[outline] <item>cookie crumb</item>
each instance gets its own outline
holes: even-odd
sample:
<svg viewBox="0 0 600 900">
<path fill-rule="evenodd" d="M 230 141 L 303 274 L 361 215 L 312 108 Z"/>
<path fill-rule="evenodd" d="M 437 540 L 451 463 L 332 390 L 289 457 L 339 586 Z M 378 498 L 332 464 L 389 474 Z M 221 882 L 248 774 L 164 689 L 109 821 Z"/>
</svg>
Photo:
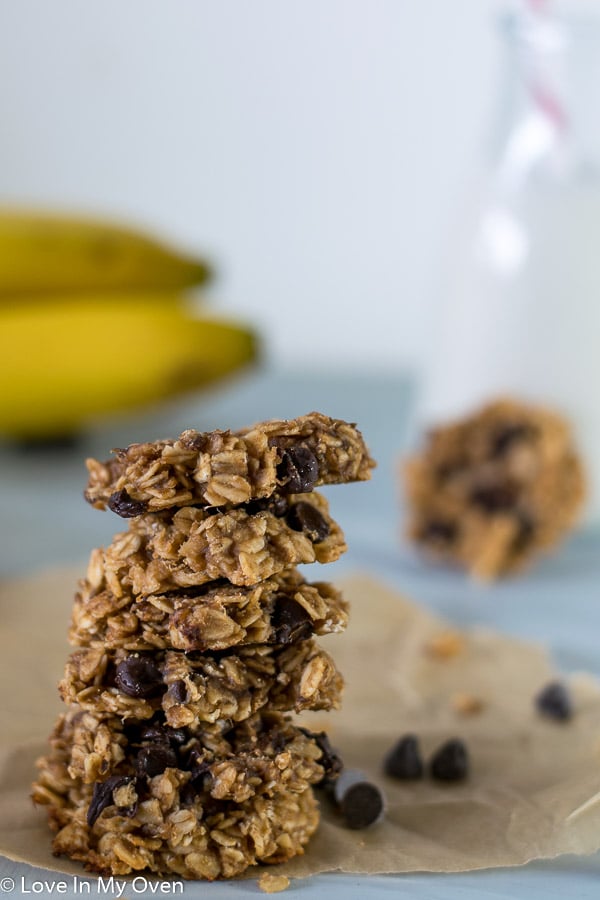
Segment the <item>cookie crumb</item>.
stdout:
<svg viewBox="0 0 600 900">
<path fill-rule="evenodd" d="M 463 692 L 457 692 L 452 695 L 451 700 L 451 705 L 454 711 L 461 715 L 468 716 L 477 714 L 481 712 L 484 706 L 482 699 L 469 693 Z"/>
<path fill-rule="evenodd" d="M 463 652 L 465 645 L 465 641 L 463 636 L 460 632 L 449 629 L 435 635 L 426 642 L 424 646 L 424 652 L 431 657 L 438 659 L 451 659 Z"/>
<path fill-rule="evenodd" d="M 264 873 L 259 880 L 258 883 L 259 889 L 268 894 L 284 891 L 289 887 L 290 881 L 288 877 L 284 875 L 273 875 L 268 873 Z"/>
</svg>

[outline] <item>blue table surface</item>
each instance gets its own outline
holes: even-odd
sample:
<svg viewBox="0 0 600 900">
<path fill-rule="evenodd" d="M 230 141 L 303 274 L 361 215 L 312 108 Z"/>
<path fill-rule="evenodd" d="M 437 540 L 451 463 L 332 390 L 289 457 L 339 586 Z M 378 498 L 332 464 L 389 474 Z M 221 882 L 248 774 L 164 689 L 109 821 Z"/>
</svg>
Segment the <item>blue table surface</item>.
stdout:
<svg viewBox="0 0 600 900">
<path fill-rule="evenodd" d="M 82 460 L 87 456 L 107 457 L 110 448 L 141 440 L 175 434 L 189 426 L 202 430 L 240 427 L 265 418 L 294 417 L 314 409 L 357 422 L 379 464 L 371 483 L 326 489 L 334 515 L 346 532 L 349 550 L 343 559 L 327 568 L 330 581 L 357 569 L 369 572 L 461 625 L 484 625 L 548 645 L 558 665 L 565 670 L 585 669 L 600 676 L 600 531 L 584 530 L 569 540 L 558 554 L 544 561 L 527 574 L 488 588 L 469 583 L 460 573 L 428 567 L 400 540 L 402 510 L 397 466 L 411 439 L 411 380 L 396 374 L 339 374 L 263 370 L 202 397 L 194 397 L 148 413 L 124 417 L 92 430 L 78 444 L 66 449 L 0 447 L 0 574 L 4 577 L 26 575 L 52 564 L 84 564 L 91 548 L 108 542 L 115 529 L 115 517 L 92 510 L 81 498 L 87 475 Z M 291 889 L 309 900 L 319 897 L 337 898 L 381 897 L 392 894 L 414 898 L 513 898 L 596 897 L 600 889 L 600 854 L 584 858 L 568 857 L 518 868 L 449 875 L 355 876 L 328 874 L 294 882 Z M 13 893 L 20 895 L 36 881 L 56 880 L 57 875 L 0 857 L 0 892 L 10 892 L 10 878 L 16 882 Z M 183 894 L 190 900 L 202 897 L 227 898 L 259 893 L 255 880 L 212 884 L 186 882 Z M 79 896 L 69 875 L 65 877 L 68 897 Z M 135 894 L 129 887 L 124 894 L 130 900 Z"/>
</svg>

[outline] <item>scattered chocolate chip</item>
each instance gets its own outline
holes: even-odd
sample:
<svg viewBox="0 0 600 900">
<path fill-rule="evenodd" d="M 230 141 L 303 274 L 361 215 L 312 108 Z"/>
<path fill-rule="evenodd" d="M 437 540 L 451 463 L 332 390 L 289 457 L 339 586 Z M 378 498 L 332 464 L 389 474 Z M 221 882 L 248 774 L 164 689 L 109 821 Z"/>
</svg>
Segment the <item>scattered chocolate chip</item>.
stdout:
<svg viewBox="0 0 600 900">
<path fill-rule="evenodd" d="M 545 716 L 560 721 L 567 721 L 573 716 L 573 706 L 570 693 L 565 685 L 560 682 L 552 682 L 545 686 L 535 699 L 535 704 L 539 712 Z"/>
<path fill-rule="evenodd" d="M 271 616 L 271 623 L 275 633 L 275 643 L 287 644 L 308 638 L 313 632 L 312 620 L 306 610 L 295 600 L 284 594 L 276 596 L 273 612 Z"/>
<path fill-rule="evenodd" d="M 92 799 L 88 808 L 87 819 L 88 826 L 92 827 L 103 810 L 109 806 L 113 805 L 113 791 L 133 781 L 133 776 L 111 776 L 103 782 L 95 782 L 93 790 Z"/>
<path fill-rule="evenodd" d="M 516 443 L 528 437 L 531 433 L 531 427 L 522 423 L 505 426 L 503 429 L 499 430 L 494 439 L 491 452 L 492 458 L 497 458 L 501 457 Z"/>
<path fill-rule="evenodd" d="M 187 698 L 187 688 L 184 680 L 179 680 L 169 685 L 169 694 L 176 703 L 184 703 Z"/>
<path fill-rule="evenodd" d="M 280 463 L 277 467 L 277 477 L 287 493 L 299 493 L 311 491 L 318 480 L 319 474 L 319 464 L 316 456 L 308 447 L 296 446 L 283 451 Z"/>
<path fill-rule="evenodd" d="M 433 520 L 426 523 L 422 528 L 420 532 L 420 539 L 426 541 L 440 541 L 446 543 L 450 543 L 454 541 L 457 535 L 458 531 L 456 523 L 439 520 Z"/>
<path fill-rule="evenodd" d="M 156 696 L 164 691 L 164 684 L 160 670 L 150 658 L 142 656 L 130 656 L 120 662 L 116 668 L 115 682 L 120 691 L 128 696 L 139 698 L 148 698 Z"/>
<path fill-rule="evenodd" d="M 496 485 L 475 487 L 470 495 L 470 501 L 477 506 L 489 513 L 504 511 L 513 508 L 517 500 L 517 492 L 514 486 L 506 484 L 500 484 Z"/>
<path fill-rule="evenodd" d="M 154 745 L 141 748 L 136 757 L 135 766 L 136 775 L 152 777 L 161 774 L 169 767 L 176 768 L 178 764 L 176 753 L 168 744 L 160 743 Z"/>
<path fill-rule="evenodd" d="M 320 732 L 314 732 L 301 726 L 300 730 L 304 735 L 314 740 L 321 752 L 321 757 L 318 762 L 324 769 L 324 777 L 320 785 L 322 785 L 326 782 L 333 782 L 343 770 L 343 765 L 340 755 L 333 749 L 328 736 L 324 731 Z"/>
<path fill-rule="evenodd" d="M 357 770 L 345 770 L 336 781 L 333 790 L 333 796 L 344 819 L 347 826 L 352 829 L 360 829 L 372 825 L 381 819 L 384 811 L 384 798 L 380 789 L 366 778 L 364 774 Z"/>
<path fill-rule="evenodd" d="M 131 518 L 141 515 L 147 511 L 147 504 L 143 501 L 139 501 L 132 498 L 125 489 L 113 492 L 108 501 L 108 507 L 118 515 L 124 518 Z"/>
<path fill-rule="evenodd" d="M 432 759 L 430 765 L 430 774 L 435 779 L 445 781 L 456 781 L 464 779 L 468 775 L 469 761 L 467 749 L 464 743 L 458 739 L 451 739 L 445 743 L 437 750 Z"/>
<path fill-rule="evenodd" d="M 299 501 L 290 507 L 286 517 L 286 522 L 293 530 L 305 533 L 314 544 L 324 540 L 328 536 L 330 531 L 328 522 L 320 512 L 311 504 L 304 501 Z"/>
<path fill-rule="evenodd" d="M 423 776 L 424 768 L 417 738 L 413 735 L 406 735 L 394 745 L 385 758 L 384 763 L 384 770 L 386 774 L 395 778 L 404 780 L 421 778 Z"/>
</svg>

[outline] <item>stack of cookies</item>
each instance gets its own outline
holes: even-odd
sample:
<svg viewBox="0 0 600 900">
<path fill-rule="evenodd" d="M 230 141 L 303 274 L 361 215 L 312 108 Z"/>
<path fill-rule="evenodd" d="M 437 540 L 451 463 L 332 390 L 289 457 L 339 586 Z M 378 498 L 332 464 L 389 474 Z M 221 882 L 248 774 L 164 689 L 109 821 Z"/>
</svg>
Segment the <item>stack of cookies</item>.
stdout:
<svg viewBox="0 0 600 900">
<path fill-rule="evenodd" d="M 131 445 L 106 463 L 89 460 L 88 502 L 131 520 L 127 531 L 117 534 L 108 549 L 95 549 L 75 600 L 70 639 L 78 648 L 69 659 L 59 690 L 68 707 L 54 728 L 49 755 L 41 760 L 33 799 L 49 807 L 54 852 L 84 861 L 89 869 L 117 875 L 143 870 L 192 878 L 230 877 L 259 862 L 279 862 L 299 853 L 318 825 L 318 808 L 310 787 L 336 775 L 340 765 L 324 733 L 314 733 L 293 723 L 288 713 L 337 707 L 343 682 L 329 655 L 315 641 L 313 636 L 339 632 L 347 625 L 347 606 L 337 590 L 327 582 L 307 583 L 296 567 L 302 563 L 335 561 L 346 549 L 343 532 L 330 517 L 326 499 L 314 490 L 317 485 L 367 480 L 374 464 L 359 432 L 350 424 L 314 413 L 295 420 L 265 422 L 243 432 L 184 432 L 178 439 Z"/>
</svg>

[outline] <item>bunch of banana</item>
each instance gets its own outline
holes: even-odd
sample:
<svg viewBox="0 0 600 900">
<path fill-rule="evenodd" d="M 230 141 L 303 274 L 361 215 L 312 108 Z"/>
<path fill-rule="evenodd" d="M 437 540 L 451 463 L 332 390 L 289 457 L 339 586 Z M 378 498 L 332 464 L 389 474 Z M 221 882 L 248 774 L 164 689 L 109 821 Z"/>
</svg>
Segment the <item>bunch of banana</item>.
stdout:
<svg viewBox="0 0 600 900">
<path fill-rule="evenodd" d="M 0 212 L 0 435 L 27 440 L 38 440 L 75 434 L 96 415 L 135 408 L 217 380 L 250 362 L 256 355 L 256 342 L 253 333 L 243 326 L 193 315 L 189 310 L 185 290 L 208 280 L 209 268 L 205 262 L 186 257 L 135 231 L 76 218 Z"/>
</svg>

